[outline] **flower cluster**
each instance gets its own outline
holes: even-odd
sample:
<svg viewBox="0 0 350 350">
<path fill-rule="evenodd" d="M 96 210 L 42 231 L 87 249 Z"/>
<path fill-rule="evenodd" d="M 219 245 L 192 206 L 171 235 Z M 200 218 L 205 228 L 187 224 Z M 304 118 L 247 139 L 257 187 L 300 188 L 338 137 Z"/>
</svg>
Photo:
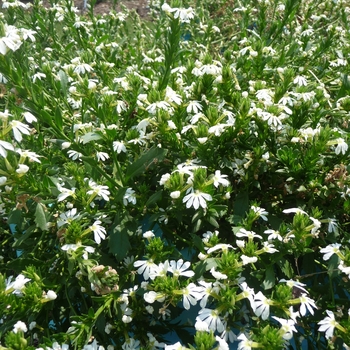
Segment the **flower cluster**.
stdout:
<svg viewBox="0 0 350 350">
<path fill-rule="evenodd" d="M 47 6 L 37 1 L 30 5 L 15 0 L 3 1 L 0 22 L 0 305 L 3 312 L 0 321 L 0 342 L 5 349 L 125 349 L 267 349 L 302 348 L 306 342 L 311 349 L 350 347 L 349 304 L 350 257 L 348 227 L 350 202 L 349 135 L 350 89 L 348 79 L 350 5 L 344 0 L 266 1 L 150 1 L 145 19 L 127 8 L 100 15 L 88 4 L 83 16 L 70 0 L 60 0 Z"/>
</svg>

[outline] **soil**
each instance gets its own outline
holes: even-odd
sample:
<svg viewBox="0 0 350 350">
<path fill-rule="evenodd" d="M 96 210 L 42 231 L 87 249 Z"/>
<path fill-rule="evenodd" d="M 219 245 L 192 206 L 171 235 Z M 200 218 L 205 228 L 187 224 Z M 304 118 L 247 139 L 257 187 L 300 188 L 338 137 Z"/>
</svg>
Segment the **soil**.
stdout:
<svg viewBox="0 0 350 350">
<path fill-rule="evenodd" d="M 121 10 L 121 4 L 130 10 L 134 10 L 142 17 L 147 17 L 148 11 L 148 4 L 149 0 L 97 0 L 94 9 L 94 15 L 102 14 L 106 14 L 113 10 L 117 11 L 117 12 Z M 83 13 L 84 11 L 84 0 L 73 0 L 76 7 Z M 48 0 L 43 0 L 44 6 L 50 6 Z M 31 0 L 19 0 L 25 3 L 33 1 Z M 0 0 L 0 11 L 2 7 L 2 0 Z M 92 0 L 86 0 L 88 4 Z"/>
<path fill-rule="evenodd" d="M 130 10 L 134 10 L 142 17 L 146 17 L 148 10 L 147 4 L 147 0 L 121 0 L 123 1 L 117 0 L 103 0 L 101 1 L 97 1 L 94 7 L 94 14 L 98 15 L 99 14 L 104 14 L 108 13 L 112 10 L 116 10 L 117 12 L 121 10 L 121 5 L 123 5 Z M 74 2 L 76 7 L 83 12 L 83 8 L 84 0 L 75 0 Z M 89 3 L 89 0 L 86 1 Z"/>
</svg>

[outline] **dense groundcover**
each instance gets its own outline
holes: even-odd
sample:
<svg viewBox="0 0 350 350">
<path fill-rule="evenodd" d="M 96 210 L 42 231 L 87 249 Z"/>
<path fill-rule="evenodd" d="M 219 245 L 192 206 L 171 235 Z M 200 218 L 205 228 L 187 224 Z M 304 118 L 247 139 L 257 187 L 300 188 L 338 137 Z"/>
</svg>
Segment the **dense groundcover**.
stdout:
<svg viewBox="0 0 350 350">
<path fill-rule="evenodd" d="M 94 16 L 91 6 L 83 15 L 68 1 L 53 3 L 48 7 L 35 0 L 33 4 L 3 1 L 0 25 L 0 331 L 1 349 L 101 349 L 200 349 L 349 349 L 350 343 L 350 178 L 349 152 L 350 92 L 349 71 L 350 49 L 350 4 L 343 0 L 271 0 L 151 2 L 149 17 L 142 21 L 134 11 Z"/>
</svg>

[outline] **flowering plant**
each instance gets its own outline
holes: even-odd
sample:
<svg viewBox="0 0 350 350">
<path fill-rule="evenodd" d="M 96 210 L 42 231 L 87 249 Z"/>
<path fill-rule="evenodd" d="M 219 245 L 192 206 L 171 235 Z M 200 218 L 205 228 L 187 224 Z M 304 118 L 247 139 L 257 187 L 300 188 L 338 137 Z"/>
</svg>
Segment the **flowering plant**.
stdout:
<svg viewBox="0 0 350 350">
<path fill-rule="evenodd" d="M 92 6 L 82 16 L 69 0 L 54 2 L 48 9 L 37 0 L 31 5 L 15 1 L 4 1 L 0 21 L 0 207 L 1 222 L 0 303 L 2 310 L 0 332 L 2 349 L 222 349 L 349 348 L 349 295 L 350 261 L 348 228 L 350 204 L 349 143 L 349 18 L 350 8 L 346 1 L 273 0 L 232 2 L 225 0 L 150 2 L 150 17 L 142 21 L 136 13 L 128 10 L 95 17 Z"/>
</svg>

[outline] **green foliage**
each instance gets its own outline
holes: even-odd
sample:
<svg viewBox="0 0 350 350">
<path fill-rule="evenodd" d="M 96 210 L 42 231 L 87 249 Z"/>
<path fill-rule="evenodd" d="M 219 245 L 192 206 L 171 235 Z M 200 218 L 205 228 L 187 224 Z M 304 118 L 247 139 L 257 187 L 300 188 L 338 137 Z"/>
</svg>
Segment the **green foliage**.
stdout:
<svg viewBox="0 0 350 350">
<path fill-rule="evenodd" d="M 350 346 L 349 295 L 350 262 L 349 231 L 350 194 L 349 139 L 349 4 L 345 1 L 241 0 L 150 2 L 150 16 L 144 21 L 132 10 L 94 16 L 92 7 L 82 16 L 69 0 L 52 2 L 47 9 L 38 0 L 28 4 L 4 0 L 0 24 L 0 272 L 0 340 L 2 349 L 108 349 L 217 349 L 238 348 L 281 349 L 288 348 L 337 349 Z"/>
</svg>

